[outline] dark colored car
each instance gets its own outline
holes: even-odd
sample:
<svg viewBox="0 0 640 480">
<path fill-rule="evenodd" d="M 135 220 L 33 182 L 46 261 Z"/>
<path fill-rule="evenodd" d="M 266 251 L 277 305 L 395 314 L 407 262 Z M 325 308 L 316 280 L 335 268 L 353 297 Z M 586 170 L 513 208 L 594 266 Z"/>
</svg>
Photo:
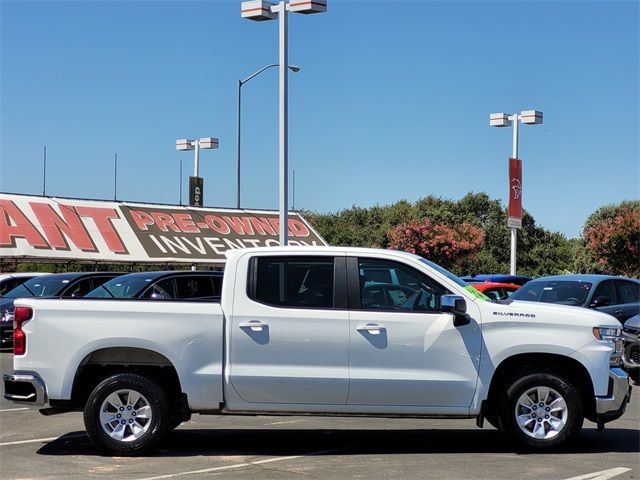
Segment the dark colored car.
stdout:
<svg viewBox="0 0 640 480">
<path fill-rule="evenodd" d="M 521 275 L 492 274 L 482 275 L 473 275 L 469 276 L 461 277 L 464 282 L 471 283 L 489 282 L 500 283 L 509 283 L 519 285 L 523 285 L 533 279 L 527 276 Z"/>
<path fill-rule="evenodd" d="M 527 283 L 512 295 L 508 300 L 516 300 L 533 301 L 591 308 L 614 316 L 623 324 L 627 319 L 640 312 L 640 281 L 631 278 L 602 275 L 589 275 L 577 274 L 575 275 L 563 275 L 538 278 Z"/>
<path fill-rule="evenodd" d="M 144 272 L 127 274 L 106 282 L 88 294 L 85 298 L 151 299 L 167 300 L 219 301 L 221 292 L 223 271 L 161 271 L 159 272 Z"/>
<path fill-rule="evenodd" d="M 636 383 L 640 383 L 640 314 L 628 318 L 623 327 L 624 352 L 623 353 L 623 364 L 629 375 Z"/>
<path fill-rule="evenodd" d="M 4 297 L 8 292 L 25 282 L 29 280 L 38 276 L 48 275 L 48 273 L 42 272 L 20 272 L 16 273 L 6 273 L 0 274 L 0 298 Z"/>
<path fill-rule="evenodd" d="M 101 284 L 123 274 L 116 272 L 70 272 L 40 276 L 30 279 L 8 292 L 0 301 L 0 344 L 3 348 L 13 346 L 13 314 L 14 308 L 13 303 L 16 298 L 32 297 L 55 298 L 67 298 L 82 297 Z"/>
</svg>

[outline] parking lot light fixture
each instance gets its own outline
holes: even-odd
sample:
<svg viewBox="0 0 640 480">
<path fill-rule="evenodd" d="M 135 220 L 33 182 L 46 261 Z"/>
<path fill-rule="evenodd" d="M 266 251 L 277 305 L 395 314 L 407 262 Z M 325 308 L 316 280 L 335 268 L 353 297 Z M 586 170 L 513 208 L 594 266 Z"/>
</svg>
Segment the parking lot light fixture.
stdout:
<svg viewBox="0 0 640 480">
<path fill-rule="evenodd" d="M 512 154 L 511 158 L 519 162 L 518 154 L 519 140 L 519 123 L 534 125 L 543 123 L 543 112 L 535 110 L 526 110 L 519 114 L 495 113 L 490 114 L 490 126 L 499 127 L 504 127 L 513 126 Z M 520 204 L 519 212 L 516 218 L 509 215 L 508 224 L 511 230 L 511 236 L 510 241 L 511 245 L 510 258 L 510 275 L 516 275 L 517 229 L 521 228 L 521 201 L 522 187 L 519 179 L 517 179 L 519 184 L 515 187 L 511 185 L 513 179 L 510 178 L 510 183 L 509 210 L 511 210 L 512 188 L 515 188 L 519 192 Z"/>
<path fill-rule="evenodd" d="M 266 21 L 278 18 L 279 24 L 279 154 L 279 238 L 281 246 L 286 246 L 288 242 L 288 69 L 288 12 L 310 14 L 327 12 L 327 0 L 283 0 L 276 4 L 261 0 L 242 1 L 241 14 L 243 18 L 259 21 Z"/>
<path fill-rule="evenodd" d="M 237 178 L 236 201 L 236 208 L 240 209 L 241 202 L 240 201 L 241 167 L 240 169 L 241 161 L 241 87 L 246 83 L 266 70 L 273 67 L 277 67 L 278 63 L 274 63 L 265 66 L 255 72 L 244 79 L 238 81 L 237 94 Z M 297 65 L 289 65 L 288 69 L 295 73 L 299 72 L 302 69 Z"/>
<path fill-rule="evenodd" d="M 194 172 L 193 181 L 190 181 L 190 197 L 189 206 L 202 206 L 203 202 L 203 181 L 199 176 L 199 165 L 200 149 L 219 149 L 219 142 L 218 138 L 208 137 L 198 139 L 180 139 L 176 141 L 176 149 L 180 151 L 193 150 L 195 151 L 194 165 Z M 197 195 L 198 199 L 197 201 L 193 201 L 193 196 L 192 188 L 197 188 L 199 192 Z"/>
</svg>

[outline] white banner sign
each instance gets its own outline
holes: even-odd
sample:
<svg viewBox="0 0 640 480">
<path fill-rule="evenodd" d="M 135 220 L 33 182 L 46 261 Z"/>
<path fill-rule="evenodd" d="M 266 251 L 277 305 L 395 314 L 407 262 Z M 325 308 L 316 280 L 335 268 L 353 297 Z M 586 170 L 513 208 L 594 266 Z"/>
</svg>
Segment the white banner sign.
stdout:
<svg viewBox="0 0 640 480">
<path fill-rule="evenodd" d="M 160 205 L 84 200 L 9 194 L 0 194 L 0 253 L 3 259 L 30 259 L 89 262 L 218 263 L 225 263 L 225 250 L 263 246 L 278 246 L 279 216 L 277 211 L 196 208 Z M 290 245 L 327 245 L 318 233 L 298 214 L 291 212 L 288 219 L 288 241 Z"/>
</svg>

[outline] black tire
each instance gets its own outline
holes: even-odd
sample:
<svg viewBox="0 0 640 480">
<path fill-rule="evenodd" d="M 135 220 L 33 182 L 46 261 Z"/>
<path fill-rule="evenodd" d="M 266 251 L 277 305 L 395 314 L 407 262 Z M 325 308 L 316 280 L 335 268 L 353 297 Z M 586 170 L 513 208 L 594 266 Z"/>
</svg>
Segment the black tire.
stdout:
<svg viewBox="0 0 640 480">
<path fill-rule="evenodd" d="M 180 426 L 183 422 L 183 421 L 182 417 L 175 416 L 171 416 L 168 423 L 168 431 L 171 431 L 175 429 Z"/>
<path fill-rule="evenodd" d="M 558 374 L 551 372 L 540 372 L 529 374 L 524 374 L 513 379 L 506 391 L 501 404 L 498 421 L 502 432 L 513 438 L 522 445 L 534 450 L 544 450 L 553 449 L 569 443 L 580 433 L 584 419 L 583 404 L 579 391 L 569 380 Z"/>
<path fill-rule="evenodd" d="M 636 384 L 640 384 L 640 368 L 635 368 L 628 371 L 629 378 L 630 377 Z"/>
<path fill-rule="evenodd" d="M 141 455 L 154 449 L 166 434 L 170 422 L 165 391 L 147 377 L 138 374 L 122 373 L 109 377 L 96 386 L 89 398 L 84 410 L 84 421 L 86 430 L 94 445 L 113 455 L 120 456 Z M 118 438 L 122 432 L 122 438 Z"/>
</svg>

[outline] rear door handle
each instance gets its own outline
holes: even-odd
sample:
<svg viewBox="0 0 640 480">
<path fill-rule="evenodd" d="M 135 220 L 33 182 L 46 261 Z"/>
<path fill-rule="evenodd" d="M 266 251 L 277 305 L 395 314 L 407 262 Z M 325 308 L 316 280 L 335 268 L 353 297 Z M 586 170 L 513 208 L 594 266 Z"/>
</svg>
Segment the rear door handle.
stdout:
<svg viewBox="0 0 640 480">
<path fill-rule="evenodd" d="M 361 325 L 356 327 L 356 330 L 360 332 L 366 332 L 373 335 L 377 335 L 381 334 L 381 332 L 386 330 L 385 327 L 373 324 L 368 324 L 366 325 Z"/>
<path fill-rule="evenodd" d="M 248 328 L 252 330 L 250 331 L 258 332 L 263 331 L 263 329 L 268 327 L 268 324 L 260 322 L 261 321 L 252 321 L 248 322 L 245 322 L 239 323 L 239 327 L 243 329 L 247 329 Z"/>
<path fill-rule="evenodd" d="M 615 315 L 619 315 L 623 314 L 623 310 L 618 310 L 614 312 Z"/>
</svg>

